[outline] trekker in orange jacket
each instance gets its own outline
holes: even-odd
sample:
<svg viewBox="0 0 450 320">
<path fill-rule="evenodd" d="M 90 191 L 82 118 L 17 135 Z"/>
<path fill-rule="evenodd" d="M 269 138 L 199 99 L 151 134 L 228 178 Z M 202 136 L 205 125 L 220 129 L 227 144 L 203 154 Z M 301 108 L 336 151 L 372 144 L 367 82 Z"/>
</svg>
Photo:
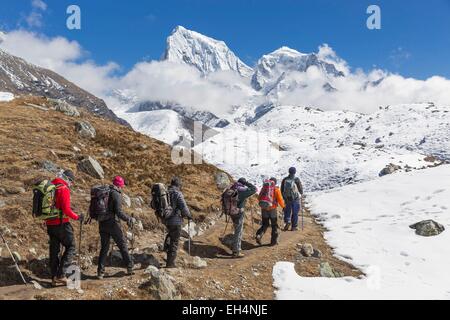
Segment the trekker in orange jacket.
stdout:
<svg viewBox="0 0 450 320">
<path fill-rule="evenodd" d="M 285 203 L 282 196 L 280 188 L 276 186 L 277 182 L 276 178 L 269 179 L 275 183 L 274 197 L 274 201 L 272 206 L 266 209 L 262 209 L 262 224 L 261 228 L 257 231 L 256 238 L 256 242 L 260 245 L 262 245 L 261 241 L 270 224 L 272 229 L 271 240 L 271 246 L 274 246 L 278 244 L 279 231 L 278 220 L 278 216 L 277 207 L 279 206 L 285 209 Z"/>
</svg>

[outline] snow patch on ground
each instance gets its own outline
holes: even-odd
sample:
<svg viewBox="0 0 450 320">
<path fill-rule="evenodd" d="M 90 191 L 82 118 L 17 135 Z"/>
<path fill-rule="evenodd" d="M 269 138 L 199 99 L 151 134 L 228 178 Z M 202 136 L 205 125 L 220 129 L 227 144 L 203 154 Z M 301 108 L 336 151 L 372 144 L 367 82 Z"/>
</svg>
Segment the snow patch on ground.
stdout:
<svg viewBox="0 0 450 320">
<path fill-rule="evenodd" d="M 292 264 L 281 262 L 274 267 L 273 273 L 277 299 L 450 299 L 450 274 L 447 269 L 450 264 L 450 198 L 450 166 L 446 165 L 419 171 L 391 175 L 371 181 L 344 187 L 329 191 L 314 193 L 308 197 L 309 206 L 313 215 L 329 230 L 325 234 L 326 242 L 334 248 L 337 256 L 354 265 L 370 276 L 362 279 L 344 278 L 304 278 L 297 275 Z M 427 238 L 418 236 L 409 226 L 426 219 L 432 219 L 444 225 L 448 229 L 438 236 Z"/>
<path fill-rule="evenodd" d="M 14 95 L 12 93 L 6 92 L 0 92 L 0 102 L 8 102 L 13 100 L 14 99 Z"/>
</svg>

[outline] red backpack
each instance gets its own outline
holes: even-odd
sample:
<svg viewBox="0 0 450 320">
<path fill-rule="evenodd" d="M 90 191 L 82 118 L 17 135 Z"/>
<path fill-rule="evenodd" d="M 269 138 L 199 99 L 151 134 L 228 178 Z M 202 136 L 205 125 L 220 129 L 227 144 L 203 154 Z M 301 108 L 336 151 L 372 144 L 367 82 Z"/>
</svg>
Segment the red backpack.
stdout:
<svg viewBox="0 0 450 320">
<path fill-rule="evenodd" d="M 274 205 L 275 193 L 275 182 L 274 182 L 270 180 L 265 180 L 262 188 L 259 195 L 259 206 L 263 209 L 267 209 L 273 206 Z"/>
</svg>

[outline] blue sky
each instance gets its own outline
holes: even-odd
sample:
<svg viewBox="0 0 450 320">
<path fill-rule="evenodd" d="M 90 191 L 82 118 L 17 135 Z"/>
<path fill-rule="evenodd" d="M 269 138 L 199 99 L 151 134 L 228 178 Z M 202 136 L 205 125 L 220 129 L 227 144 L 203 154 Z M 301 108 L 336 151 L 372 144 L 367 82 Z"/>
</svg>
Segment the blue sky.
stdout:
<svg viewBox="0 0 450 320">
<path fill-rule="evenodd" d="M 29 26 L 26 21 L 32 10 L 31 0 L 3 0 L 0 13 L 0 28 L 6 31 L 23 28 L 51 36 L 61 36 L 78 41 L 89 54 L 89 58 L 100 64 L 113 61 L 122 66 L 124 72 L 130 69 L 135 63 L 144 59 L 159 59 L 164 51 L 166 38 L 176 25 L 181 25 L 226 42 L 233 51 L 251 66 L 262 55 L 285 45 L 303 52 L 316 51 L 319 45 L 327 43 L 354 68 L 360 67 L 367 71 L 375 66 L 399 73 L 404 76 L 424 79 L 434 75 L 440 75 L 450 79 L 450 0 L 407 1 L 403 0 L 376 1 L 356 0 L 327 1 L 323 0 L 280 0 L 276 1 L 258 0 L 164 0 L 143 1 L 131 0 L 126 1 L 82 0 L 42 0 L 48 5 L 46 10 L 36 10 L 41 17 L 42 25 Z M 82 12 L 82 31 L 71 31 L 66 28 L 66 7 L 71 4 L 80 5 Z M 366 28 L 366 9 L 371 4 L 380 5 L 382 12 L 382 30 L 370 30 Z"/>
</svg>

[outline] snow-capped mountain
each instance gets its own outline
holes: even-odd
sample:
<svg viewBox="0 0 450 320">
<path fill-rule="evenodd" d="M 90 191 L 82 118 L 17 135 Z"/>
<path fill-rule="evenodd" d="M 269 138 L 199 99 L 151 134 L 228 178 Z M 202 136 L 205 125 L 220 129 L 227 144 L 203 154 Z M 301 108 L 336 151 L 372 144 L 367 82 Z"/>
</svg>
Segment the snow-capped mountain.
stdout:
<svg viewBox="0 0 450 320">
<path fill-rule="evenodd" d="M 426 168 L 450 160 L 450 145 L 444 138 L 450 134 L 450 107 L 438 107 L 431 104 L 396 105 L 371 114 L 362 114 L 346 111 L 322 111 L 306 107 L 286 106 L 271 106 L 263 115 L 247 126 L 231 126 L 194 149 L 210 163 L 217 165 L 237 177 L 242 176 L 249 177 L 257 182 L 272 175 L 280 178 L 286 175 L 287 169 L 292 166 L 297 167 L 308 191 L 324 190 L 377 178 L 382 170 L 391 163 L 401 167 L 400 171 L 409 171 Z"/>
<path fill-rule="evenodd" d="M 252 85 L 254 89 L 269 94 L 274 91 L 292 90 L 294 88 L 301 86 L 307 86 L 307 83 L 296 83 L 295 80 L 289 80 L 289 74 L 296 72 L 305 72 L 311 67 L 316 67 L 325 75 L 331 77 L 340 77 L 345 75 L 342 71 L 337 70 L 336 66 L 320 59 L 317 54 L 313 53 L 309 54 L 305 54 L 287 47 L 283 47 L 262 57 L 256 65 L 254 74 L 252 78 Z"/>
<path fill-rule="evenodd" d="M 196 67 L 203 75 L 207 75 L 213 72 L 220 71 L 234 71 L 244 77 L 250 77 L 254 71 L 239 59 L 228 47 L 223 41 L 219 41 L 208 37 L 194 31 L 188 30 L 181 26 L 177 26 L 167 40 L 167 45 L 163 60 L 179 63 L 184 63 Z"/>
<path fill-rule="evenodd" d="M 30 94 L 38 96 L 44 96 L 56 99 L 61 99 L 76 106 L 82 107 L 95 114 L 118 122 L 127 125 L 126 121 L 119 118 L 106 106 L 105 102 L 77 86 L 54 72 L 29 63 L 22 59 L 15 56 L 11 55 L 0 49 L 0 91 L 9 92 L 15 95 L 26 95 Z"/>
</svg>

